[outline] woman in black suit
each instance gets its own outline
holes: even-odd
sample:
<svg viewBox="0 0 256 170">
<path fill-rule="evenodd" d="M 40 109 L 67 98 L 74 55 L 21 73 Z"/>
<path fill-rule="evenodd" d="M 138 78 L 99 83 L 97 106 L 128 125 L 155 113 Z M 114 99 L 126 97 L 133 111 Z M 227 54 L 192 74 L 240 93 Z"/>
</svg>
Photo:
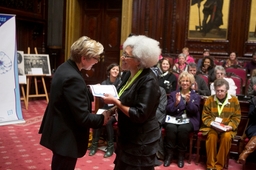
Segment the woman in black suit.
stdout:
<svg viewBox="0 0 256 170">
<path fill-rule="evenodd" d="M 71 45 L 71 51 L 69 60 L 68 60 L 57 68 L 51 83 L 51 88 L 50 99 L 44 115 L 42 123 L 39 132 L 42 134 L 40 144 L 51 150 L 53 152 L 52 163 L 52 170 L 58 170 L 62 169 L 69 170 L 74 170 L 76 164 L 77 158 L 84 156 L 86 152 L 88 144 L 89 132 L 89 128 L 98 128 L 106 124 L 110 116 L 105 112 L 101 115 L 91 114 L 91 104 L 93 97 L 88 89 L 80 72 L 82 69 L 89 70 L 92 66 L 100 61 L 100 56 L 103 51 L 103 45 L 85 36 L 83 36 Z"/>
<path fill-rule="evenodd" d="M 104 102 L 108 104 L 114 104 L 115 106 L 108 111 L 110 112 L 118 114 L 118 136 L 116 152 L 115 166 L 114 170 L 153 170 L 155 163 L 156 153 L 158 150 L 158 143 L 161 135 L 157 117 L 156 116 L 156 110 L 159 104 L 160 92 L 157 78 L 150 68 L 158 63 L 158 56 L 160 55 L 161 51 L 159 47 L 159 42 L 145 36 L 133 36 L 127 38 L 123 45 L 124 49 L 124 53 L 121 57 L 121 69 L 130 71 L 130 77 L 123 82 L 121 84 L 119 91 L 119 99 L 114 98 L 111 94 L 105 94 Z"/>
</svg>

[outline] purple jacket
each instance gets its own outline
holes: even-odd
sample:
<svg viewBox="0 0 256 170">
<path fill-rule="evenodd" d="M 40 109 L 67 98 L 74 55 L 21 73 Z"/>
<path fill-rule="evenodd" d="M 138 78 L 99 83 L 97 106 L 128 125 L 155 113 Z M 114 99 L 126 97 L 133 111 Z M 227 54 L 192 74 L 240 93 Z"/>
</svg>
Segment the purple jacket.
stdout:
<svg viewBox="0 0 256 170">
<path fill-rule="evenodd" d="M 199 130 L 200 120 L 201 122 L 200 113 L 200 105 L 201 99 L 200 95 L 199 95 L 192 90 L 190 94 L 190 102 L 188 103 L 184 103 L 182 99 L 181 99 L 180 103 L 176 106 L 175 107 L 176 97 L 176 93 L 181 91 L 179 90 L 171 92 L 171 93 L 168 99 L 166 110 L 166 114 L 168 115 L 175 116 L 181 116 L 184 112 L 186 110 L 187 117 L 189 118 L 191 123 L 193 124 L 194 130 L 195 131 Z"/>
</svg>

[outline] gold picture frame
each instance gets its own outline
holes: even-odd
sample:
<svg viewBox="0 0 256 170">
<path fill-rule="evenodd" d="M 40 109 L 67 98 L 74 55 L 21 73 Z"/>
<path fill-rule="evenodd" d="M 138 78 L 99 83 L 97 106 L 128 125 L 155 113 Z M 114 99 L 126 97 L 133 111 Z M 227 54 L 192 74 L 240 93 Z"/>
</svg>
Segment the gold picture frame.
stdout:
<svg viewBox="0 0 256 170">
<path fill-rule="evenodd" d="M 221 40 L 225 40 L 227 39 L 228 31 L 228 24 L 229 12 L 230 0 L 205 0 L 207 1 L 201 0 L 190 0 L 190 13 L 189 17 L 188 34 L 188 39 L 206 39 Z"/>
<path fill-rule="evenodd" d="M 248 40 L 251 41 L 256 41 L 256 16 L 255 18 L 256 12 L 256 0 L 251 0 L 251 4 L 250 17 L 249 27 L 248 34 Z"/>
</svg>

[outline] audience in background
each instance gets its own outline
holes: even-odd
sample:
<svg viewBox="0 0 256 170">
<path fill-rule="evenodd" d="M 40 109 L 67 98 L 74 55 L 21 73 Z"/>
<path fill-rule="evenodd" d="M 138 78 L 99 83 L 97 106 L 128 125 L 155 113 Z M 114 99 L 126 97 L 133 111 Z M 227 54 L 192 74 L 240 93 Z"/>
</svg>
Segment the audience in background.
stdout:
<svg viewBox="0 0 256 170">
<path fill-rule="evenodd" d="M 232 138 L 234 138 L 237 132 L 237 128 L 240 122 L 241 116 L 240 104 L 236 96 L 232 96 L 228 93 L 229 87 L 229 83 L 224 79 L 216 79 L 214 82 L 214 87 L 216 94 L 209 97 L 205 101 L 202 113 L 202 125 L 199 131 L 202 131 L 203 135 L 207 135 L 206 144 L 207 160 L 206 167 L 207 165 L 207 170 L 214 169 L 220 170 L 224 169 L 224 165 L 226 161 L 231 145 Z M 228 131 L 222 131 L 214 127 L 210 124 L 215 121 L 224 124 L 224 126 Z M 217 149 L 218 141 L 219 141 L 218 151 Z"/>
<path fill-rule="evenodd" d="M 186 55 L 182 53 L 181 52 L 178 56 L 178 62 L 174 64 L 173 69 L 174 72 L 178 73 L 182 73 L 183 71 L 187 71 L 187 70 Z"/>
<path fill-rule="evenodd" d="M 171 64 L 169 59 L 167 58 L 163 58 L 163 59 L 159 61 L 161 72 L 162 70 L 162 74 L 159 77 L 159 85 L 165 89 L 166 93 L 166 94 L 170 94 L 171 92 L 176 90 L 177 86 L 177 79 L 176 77 L 172 72 Z"/>
<path fill-rule="evenodd" d="M 252 70 L 255 69 L 256 69 L 256 51 L 255 53 L 254 51 L 253 56 L 251 61 L 247 63 L 246 68 L 248 74 L 251 74 Z"/>
<path fill-rule="evenodd" d="M 241 67 L 239 64 L 237 57 L 235 52 L 231 52 L 228 59 L 223 63 L 223 67 L 225 68 L 234 67 L 234 68 Z"/>
<path fill-rule="evenodd" d="M 200 58 L 197 62 L 197 65 L 198 69 L 201 67 L 203 59 L 204 57 L 208 56 L 206 57 L 210 57 L 210 50 L 208 49 L 204 49 L 203 54 L 203 58 Z"/>
<path fill-rule="evenodd" d="M 234 80 L 231 78 L 225 77 L 226 75 L 226 71 L 224 67 L 218 65 L 218 66 L 215 67 L 214 72 L 217 80 L 218 79 L 225 79 L 229 84 L 229 88 L 228 93 L 231 95 L 236 96 L 236 92 L 237 86 L 235 84 Z M 211 93 L 211 95 L 214 95 L 215 94 L 215 90 L 214 83 L 211 83 L 210 87 Z"/>
<path fill-rule="evenodd" d="M 178 167 L 182 168 L 184 165 L 184 159 L 185 153 L 187 149 L 187 145 L 189 140 L 189 132 L 195 131 L 199 129 L 200 115 L 200 105 L 201 97 L 191 89 L 191 85 L 195 83 L 195 80 L 193 75 L 187 72 L 182 72 L 179 76 L 178 82 L 179 82 L 180 89 L 171 93 L 168 99 L 166 110 L 166 114 L 171 116 L 172 120 L 177 120 L 174 122 L 170 122 L 166 121 L 164 125 L 165 131 L 165 140 L 164 138 L 165 153 L 164 166 L 166 167 L 170 165 L 175 154 L 175 150 L 178 149 Z"/>
<path fill-rule="evenodd" d="M 113 85 L 117 88 L 118 88 L 121 82 L 120 75 L 120 66 L 114 62 L 107 67 L 107 79 L 102 82 L 101 84 L 104 85 Z M 105 158 L 108 157 L 112 156 L 114 151 L 114 133 L 113 124 L 117 121 L 115 117 L 116 116 L 111 116 L 109 121 L 108 122 L 105 126 L 107 134 L 108 141 L 107 144 L 106 152 L 104 155 Z M 94 156 L 97 151 L 98 147 L 98 143 L 102 130 L 102 128 L 97 128 L 99 129 L 93 129 L 93 135 L 92 144 L 90 148 L 89 156 Z M 104 109 L 108 109 L 112 107 L 110 105 L 109 107 L 106 103 L 103 108 Z"/>
<path fill-rule="evenodd" d="M 247 92 L 247 96 L 255 96 L 256 94 L 256 69 L 252 70 L 252 71 L 248 87 Z"/>
<path fill-rule="evenodd" d="M 189 73 L 194 75 L 195 81 L 195 82 L 191 87 L 191 89 L 198 93 L 199 95 L 208 96 L 210 95 L 209 84 L 207 84 L 203 78 L 196 74 L 197 72 L 197 67 L 196 63 L 189 63 L 188 66 L 188 71 Z"/>
<path fill-rule="evenodd" d="M 214 65 L 215 67 L 214 62 L 211 57 L 207 56 L 203 58 L 202 63 L 199 68 L 197 74 L 201 74 L 209 76 L 208 77 L 209 82 L 213 82 L 215 80 L 214 67 Z"/>
<path fill-rule="evenodd" d="M 189 54 L 189 48 L 188 47 L 184 47 L 182 50 L 182 52 L 186 57 L 186 63 L 189 64 L 190 63 L 194 63 L 195 62 L 194 58 L 190 55 Z M 177 63 L 178 62 L 178 58 L 176 58 L 174 63 Z"/>
</svg>

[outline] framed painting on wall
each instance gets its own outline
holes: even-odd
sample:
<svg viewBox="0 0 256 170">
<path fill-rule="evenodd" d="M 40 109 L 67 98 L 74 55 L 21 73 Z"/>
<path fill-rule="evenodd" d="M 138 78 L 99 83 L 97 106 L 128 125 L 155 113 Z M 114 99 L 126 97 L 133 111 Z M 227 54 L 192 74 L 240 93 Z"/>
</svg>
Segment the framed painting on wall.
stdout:
<svg viewBox="0 0 256 170">
<path fill-rule="evenodd" d="M 248 38 L 249 41 L 256 41 L 256 16 L 255 18 L 256 12 L 256 0 L 251 0 L 251 7 L 249 27 Z"/>
<path fill-rule="evenodd" d="M 50 66 L 49 55 L 47 54 L 24 54 L 24 64 L 25 74 L 32 74 L 32 68 L 41 68 L 44 75 L 50 76 L 51 74 L 51 70 Z"/>
<path fill-rule="evenodd" d="M 188 39 L 202 39 L 225 40 L 227 39 L 228 27 L 229 10 L 230 0 L 205 0 L 207 1 L 201 0 L 190 0 L 190 13 L 189 18 L 188 35 Z"/>
</svg>

